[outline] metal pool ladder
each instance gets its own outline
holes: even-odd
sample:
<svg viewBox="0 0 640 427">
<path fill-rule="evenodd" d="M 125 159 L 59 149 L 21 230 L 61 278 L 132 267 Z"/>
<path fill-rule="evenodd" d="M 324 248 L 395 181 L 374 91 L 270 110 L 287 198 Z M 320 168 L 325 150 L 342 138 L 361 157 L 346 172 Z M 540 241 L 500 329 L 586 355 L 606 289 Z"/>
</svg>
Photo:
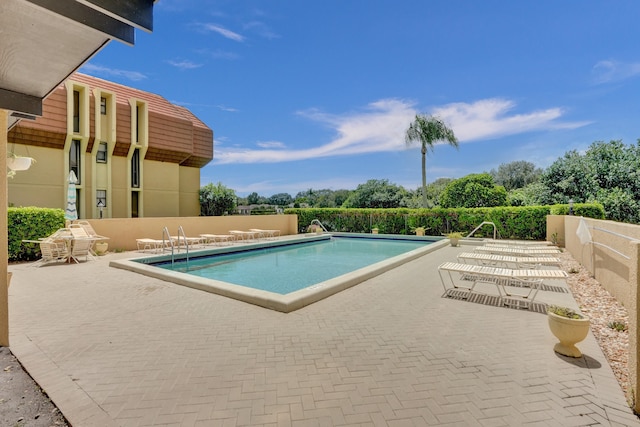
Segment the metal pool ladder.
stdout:
<svg viewBox="0 0 640 427">
<path fill-rule="evenodd" d="M 166 247 L 166 242 L 165 237 L 169 241 L 171 249 L 171 261 L 172 267 L 175 260 L 174 249 L 174 245 L 173 240 L 170 235 L 167 227 L 164 227 L 162 232 L 163 248 Z M 180 225 L 178 228 L 178 234 L 177 238 L 178 244 L 178 251 L 179 249 L 181 236 L 184 241 L 185 246 L 186 250 L 186 259 L 187 265 L 189 260 L 189 247 L 187 238 L 182 226 Z"/>
<path fill-rule="evenodd" d="M 310 225 L 314 225 L 315 224 L 319 226 L 325 233 L 328 233 L 328 231 L 324 226 L 318 219 L 315 219 L 311 221 Z"/>
<path fill-rule="evenodd" d="M 169 243 L 171 250 L 171 262 L 173 267 L 174 259 L 174 248 L 173 241 L 171 238 L 167 227 L 165 226 L 163 229 L 162 233 L 163 249 L 167 247 L 165 239 L 165 235 Z"/>
<path fill-rule="evenodd" d="M 478 230 L 483 226 L 489 224 L 493 226 L 493 238 L 495 241 L 497 234 L 497 229 L 495 223 L 494 223 L 490 221 L 484 221 L 471 232 L 465 237 L 469 238 L 470 237 Z"/>
</svg>

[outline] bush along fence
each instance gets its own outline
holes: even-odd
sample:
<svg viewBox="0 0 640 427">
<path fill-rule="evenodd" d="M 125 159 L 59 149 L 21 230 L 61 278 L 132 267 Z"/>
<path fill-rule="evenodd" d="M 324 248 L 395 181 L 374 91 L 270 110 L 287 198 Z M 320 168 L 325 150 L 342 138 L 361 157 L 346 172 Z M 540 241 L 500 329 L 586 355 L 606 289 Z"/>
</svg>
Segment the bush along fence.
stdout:
<svg viewBox="0 0 640 427">
<path fill-rule="evenodd" d="M 39 245 L 34 243 L 26 244 L 21 240 L 34 240 L 51 235 L 52 233 L 65 225 L 64 211 L 61 209 L 57 209 L 30 207 L 8 207 L 8 261 L 28 261 L 36 259 L 40 256 L 40 252 Z"/>
<path fill-rule="evenodd" d="M 398 208 L 392 209 L 358 209 L 324 208 L 286 209 L 285 214 L 297 214 L 299 231 L 303 234 L 314 219 L 318 219 L 329 232 L 347 232 L 370 233 L 372 229 L 377 228 L 379 233 L 408 235 L 415 234 L 415 228 L 424 227 L 426 235 L 440 236 L 456 230 L 466 236 L 484 221 L 495 223 L 499 238 L 511 239 L 542 240 L 546 239 L 546 215 L 569 215 L 569 205 L 552 205 L 550 206 L 502 207 L 489 208 L 419 209 Z M 604 219 L 604 210 L 601 204 L 574 204 L 572 215 Z M 493 237 L 493 226 L 485 225 L 474 233 L 473 237 Z"/>
</svg>

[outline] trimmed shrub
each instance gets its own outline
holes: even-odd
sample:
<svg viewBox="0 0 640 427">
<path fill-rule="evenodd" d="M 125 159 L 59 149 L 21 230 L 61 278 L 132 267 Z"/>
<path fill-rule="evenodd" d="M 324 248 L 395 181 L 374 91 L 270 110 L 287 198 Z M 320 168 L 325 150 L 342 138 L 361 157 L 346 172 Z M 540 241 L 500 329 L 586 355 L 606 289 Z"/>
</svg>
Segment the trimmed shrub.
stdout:
<svg viewBox="0 0 640 427">
<path fill-rule="evenodd" d="M 466 236 L 484 221 L 494 222 L 499 238 L 534 240 L 544 240 L 546 236 L 546 216 L 551 214 L 562 215 L 568 214 L 569 209 L 568 205 L 549 206 L 501 207 L 490 208 L 410 209 L 406 208 L 386 209 L 298 208 L 285 209 L 285 213 L 298 215 L 299 232 L 304 234 L 313 219 L 318 219 L 328 231 L 368 233 L 376 226 L 380 233 L 393 234 L 413 234 L 416 227 L 425 227 L 425 235 L 440 236 L 457 230 Z M 604 218 L 604 208 L 598 204 L 575 204 L 573 208 L 574 215 L 600 219 Z M 474 237 L 493 237 L 493 226 L 485 225 L 474 233 Z"/>
<path fill-rule="evenodd" d="M 39 245 L 34 243 L 23 243 L 22 240 L 36 240 L 49 235 L 65 225 L 64 211 L 61 209 L 57 209 L 30 207 L 8 207 L 8 261 L 28 261 L 37 259 L 40 255 Z"/>
</svg>

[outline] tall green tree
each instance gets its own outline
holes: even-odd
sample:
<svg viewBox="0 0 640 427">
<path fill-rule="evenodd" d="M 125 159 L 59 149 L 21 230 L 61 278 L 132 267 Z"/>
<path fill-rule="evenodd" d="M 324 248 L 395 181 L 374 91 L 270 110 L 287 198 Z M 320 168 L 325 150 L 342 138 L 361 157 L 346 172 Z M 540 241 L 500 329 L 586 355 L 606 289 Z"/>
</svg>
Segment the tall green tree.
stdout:
<svg viewBox="0 0 640 427">
<path fill-rule="evenodd" d="M 533 163 L 526 161 L 514 161 L 509 163 L 504 163 L 499 166 L 497 170 L 493 169 L 489 172 L 492 176 L 496 184 L 504 186 L 507 191 L 522 188 L 532 183 L 538 182 L 544 170 L 536 167 Z"/>
<path fill-rule="evenodd" d="M 461 207 L 465 208 L 507 206 L 507 193 L 504 187 L 495 185 L 492 176 L 486 172 L 482 174 L 470 174 L 466 176 L 450 182 L 440 196 L 440 205 L 444 208 L 456 208 Z"/>
<path fill-rule="evenodd" d="M 236 196 L 235 191 L 226 187 L 219 182 L 217 185 L 210 183 L 200 188 L 200 196 L 201 216 L 219 216 L 233 213 L 236 207 Z"/>
<path fill-rule="evenodd" d="M 440 141 L 445 142 L 457 148 L 459 145 L 453 130 L 448 127 L 442 120 L 434 116 L 422 115 L 416 115 L 414 120 L 406 131 L 405 136 L 405 141 L 408 146 L 416 142 L 421 145 L 422 184 L 422 203 L 423 207 L 427 208 L 426 173 L 426 155 L 428 150 L 434 151 L 434 145 Z"/>
<path fill-rule="evenodd" d="M 346 208 L 391 208 L 406 207 L 408 194 L 404 188 L 390 183 L 387 179 L 379 180 L 372 179 L 363 184 L 360 184 L 349 196 L 342 206 Z"/>
</svg>

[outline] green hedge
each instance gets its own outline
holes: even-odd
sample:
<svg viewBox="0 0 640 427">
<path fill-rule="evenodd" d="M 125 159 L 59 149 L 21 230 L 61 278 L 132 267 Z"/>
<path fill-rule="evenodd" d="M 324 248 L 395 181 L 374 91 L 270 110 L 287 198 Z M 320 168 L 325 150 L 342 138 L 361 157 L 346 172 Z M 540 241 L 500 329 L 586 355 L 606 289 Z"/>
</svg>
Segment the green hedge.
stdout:
<svg viewBox="0 0 640 427">
<path fill-rule="evenodd" d="M 312 220 L 318 219 L 328 231 L 369 233 L 371 229 L 377 227 L 380 233 L 395 234 L 414 234 L 415 227 L 424 227 L 426 235 L 439 236 L 455 230 L 467 235 L 484 221 L 494 222 L 499 238 L 535 240 L 544 240 L 546 236 L 546 215 L 565 215 L 569 213 L 569 205 L 554 205 L 550 206 L 501 207 L 490 208 L 416 209 L 399 208 L 395 209 L 354 209 L 328 208 L 286 209 L 285 213 L 298 215 L 299 233 L 305 233 Z M 604 210 L 601 204 L 576 204 L 573 208 L 573 215 L 604 219 Z M 474 233 L 474 237 L 482 237 L 493 236 L 493 226 L 485 225 Z"/>
<path fill-rule="evenodd" d="M 40 253 L 38 244 L 33 244 L 23 243 L 22 240 L 36 240 L 40 238 L 48 236 L 58 229 L 64 227 L 65 222 L 64 211 L 60 209 L 55 209 L 31 207 L 8 207 L 8 257 L 9 261 L 28 261 L 33 260 L 39 257 Z"/>
</svg>

